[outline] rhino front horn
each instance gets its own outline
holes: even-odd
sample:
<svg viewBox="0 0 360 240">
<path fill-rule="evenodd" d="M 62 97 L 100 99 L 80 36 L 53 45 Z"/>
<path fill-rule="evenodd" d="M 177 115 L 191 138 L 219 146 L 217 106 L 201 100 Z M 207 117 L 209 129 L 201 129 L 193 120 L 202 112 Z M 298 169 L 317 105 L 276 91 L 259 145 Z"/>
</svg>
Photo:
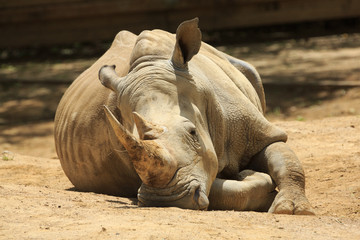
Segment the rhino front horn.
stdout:
<svg viewBox="0 0 360 240">
<path fill-rule="evenodd" d="M 115 134 L 121 143 L 125 148 L 131 157 L 134 158 L 138 159 L 144 148 L 141 142 L 137 140 L 135 136 L 132 134 L 126 129 L 125 129 L 123 125 L 119 123 L 119 122 L 107 106 L 104 105 L 104 108 L 106 116 L 109 121 L 112 128 Z"/>
<path fill-rule="evenodd" d="M 139 176 L 143 182 L 145 184 L 152 187 L 162 187 L 167 185 L 174 175 L 177 169 L 177 165 L 167 150 L 154 141 L 145 141 L 139 140 L 122 125 L 111 112 L 107 106 L 104 106 L 105 113 L 115 134 L 121 143 L 128 152 L 134 167 Z"/>
</svg>

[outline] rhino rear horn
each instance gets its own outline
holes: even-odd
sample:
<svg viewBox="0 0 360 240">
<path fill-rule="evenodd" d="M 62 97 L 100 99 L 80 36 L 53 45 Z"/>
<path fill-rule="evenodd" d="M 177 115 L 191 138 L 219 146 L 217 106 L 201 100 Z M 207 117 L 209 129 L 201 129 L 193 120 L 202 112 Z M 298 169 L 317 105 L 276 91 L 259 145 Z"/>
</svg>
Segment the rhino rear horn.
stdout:
<svg viewBox="0 0 360 240">
<path fill-rule="evenodd" d="M 176 43 L 173 51 L 172 60 L 173 64 L 177 67 L 186 68 L 187 64 L 191 59 L 195 55 L 198 53 L 201 45 L 201 41 L 202 35 L 200 30 L 198 27 L 199 18 L 195 18 L 191 20 L 185 21 L 178 26 L 176 33 Z"/>
<path fill-rule="evenodd" d="M 157 138 L 161 135 L 166 131 L 166 127 L 157 125 L 150 122 L 144 119 L 139 113 L 135 112 L 133 112 L 133 116 L 135 124 L 139 134 L 140 139 L 145 140 L 152 140 Z"/>
</svg>

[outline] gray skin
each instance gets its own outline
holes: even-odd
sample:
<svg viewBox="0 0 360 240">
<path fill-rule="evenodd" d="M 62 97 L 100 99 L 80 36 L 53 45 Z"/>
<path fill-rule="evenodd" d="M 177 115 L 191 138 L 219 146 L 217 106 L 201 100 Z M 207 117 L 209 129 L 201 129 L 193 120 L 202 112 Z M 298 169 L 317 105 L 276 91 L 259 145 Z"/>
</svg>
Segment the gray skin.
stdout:
<svg viewBox="0 0 360 240">
<path fill-rule="evenodd" d="M 250 64 L 225 54 L 202 42 L 197 18 L 181 23 L 175 35 L 160 30 L 144 31 L 138 36 L 123 30 L 117 35 L 110 49 L 92 66 L 75 80 L 60 102 L 55 119 L 55 135 L 56 149 L 65 173 L 77 189 L 137 198 L 140 206 L 173 206 L 192 209 L 225 209 L 267 211 L 290 214 L 314 214 L 305 194 L 304 172 L 298 159 L 285 143 L 287 138 L 285 133 L 267 121 L 263 115 L 265 108 L 265 98 L 259 74 Z"/>
</svg>

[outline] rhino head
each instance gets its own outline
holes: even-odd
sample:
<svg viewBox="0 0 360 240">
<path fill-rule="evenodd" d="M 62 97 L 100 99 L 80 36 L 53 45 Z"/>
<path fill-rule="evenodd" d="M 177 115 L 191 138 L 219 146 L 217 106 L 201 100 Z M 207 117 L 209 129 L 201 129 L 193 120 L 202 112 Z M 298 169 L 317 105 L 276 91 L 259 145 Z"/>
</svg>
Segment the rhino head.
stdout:
<svg viewBox="0 0 360 240">
<path fill-rule="evenodd" d="M 183 23 L 177 28 L 175 45 L 173 45 L 168 58 L 153 56 L 143 56 L 142 60 L 135 67 L 131 66 L 129 73 L 123 77 L 118 77 L 114 71 L 115 66 L 103 66 L 99 72 L 99 77 L 102 84 L 117 94 L 117 105 L 122 115 L 122 124 L 106 106 L 105 112 L 112 129 L 121 143 L 127 151 L 135 169 L 143 183 L 138 191 L 139 206 L 171 206 L 190 209 L 207 209 L 209 202 L 208 197 L 211 186 L 216 176 L 218 168 L 217 157 L 208 130 L 207 121 L 203 119 L 204 113 L 200 104 L 205 104 L 203 99 L 193 96 L 198 91 L 192 88 L 192 77 L 188 70 L 188 63 L 199 51 L 201 43 L 201 33 L 198 27 L 198 18 Z M 139 50 L 134 48 L 133 55 L 138 54 Z M 196 104 L 194 99 L 198 99 Z"/>
</svg>

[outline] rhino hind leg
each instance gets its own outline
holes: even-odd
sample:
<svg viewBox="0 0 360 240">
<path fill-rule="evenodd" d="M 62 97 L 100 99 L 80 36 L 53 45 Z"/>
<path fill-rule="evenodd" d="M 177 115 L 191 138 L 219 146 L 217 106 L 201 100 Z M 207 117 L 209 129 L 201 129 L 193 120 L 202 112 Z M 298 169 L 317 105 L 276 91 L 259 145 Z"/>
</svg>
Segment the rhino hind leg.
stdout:
<svg viewBox="0 0 360 240">
<path fill-rule="evenodd" d="M 249 211 L 268 211 L 277 193 L 275 186 L 271 178 L 268 174 L 257 172 L 250 170 L 244 170 L 238 174 L 238 180 L 233 180 L 215 179 L 211 189 L 209 197 L 210 203 L 209 208 L 215 210 L 226 210 Z"/>
</svg>

